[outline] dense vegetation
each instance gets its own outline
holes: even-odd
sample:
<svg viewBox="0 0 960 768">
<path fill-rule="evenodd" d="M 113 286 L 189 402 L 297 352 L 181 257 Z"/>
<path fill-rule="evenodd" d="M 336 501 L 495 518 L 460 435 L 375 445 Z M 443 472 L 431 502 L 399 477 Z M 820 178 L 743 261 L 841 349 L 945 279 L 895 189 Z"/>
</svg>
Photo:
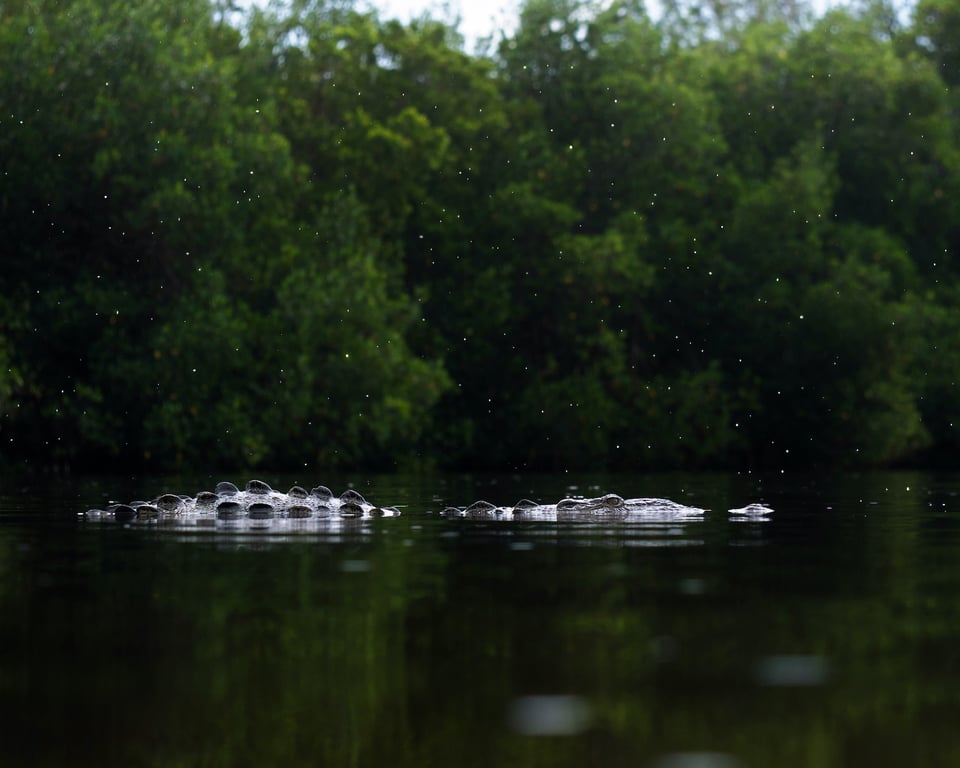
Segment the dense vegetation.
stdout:
<svg viewBox="0 0 960 768">
<path fill-rule="evenodd" d="M 960 447 L 960 100 L 960 10 L 951 0 L 920 0 L 909 20 L 878 0 L 814 15 L 803 3 L 669 1 L 653 21 L 640 1 L 527 0 L 516 32 L 482 54 L 467 54 L 454 27 L 428 18 L 402 25 L 339 0 L 294 2 L 242 15 L 218 0 L 23 0 L 0 3 L 0 454 L 5 461 L 96 467 L 380 465 L 432 460 L 446 466 L 535 468 L 865 465 L 955 457 Z"/>
</svg>

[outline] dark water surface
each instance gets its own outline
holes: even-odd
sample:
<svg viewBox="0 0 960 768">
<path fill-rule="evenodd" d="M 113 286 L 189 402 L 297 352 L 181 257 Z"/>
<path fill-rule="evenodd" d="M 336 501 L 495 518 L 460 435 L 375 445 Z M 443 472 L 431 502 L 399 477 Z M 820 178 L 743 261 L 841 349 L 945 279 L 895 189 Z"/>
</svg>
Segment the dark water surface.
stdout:
<svg viewBox="0 0 960 768">
<path fill-rule="evenodd" d="M 79 510 L 167 491 L 194 493 L 223 478 L 243 483 L 246 477 L 5 481 L 0 494 L 0 766 L 653 766 L 657 768 L 960 766 L 960 475 L 900 473 L 821 477 L 694 475 L 488 478 L 428 476 L 262 478 L 277 487 L 324 482 L 337 492 L 352 484 L 373 502 L 400 506 L 404 515 L 327 535 L 287 536 L 189 533 L 77 521 Z M 702 521 L 626 526 L 440 520 L 437 511 L 481 498 L 504 505 L 523 497 L 550 503 L 572 492 L 590 496 L 611 490 L 627 497 L 660 496 L 711 510 Z M 767 522 L 735 522 L 725 510 L 764 501 L 776 510 Z"/>
</svg>

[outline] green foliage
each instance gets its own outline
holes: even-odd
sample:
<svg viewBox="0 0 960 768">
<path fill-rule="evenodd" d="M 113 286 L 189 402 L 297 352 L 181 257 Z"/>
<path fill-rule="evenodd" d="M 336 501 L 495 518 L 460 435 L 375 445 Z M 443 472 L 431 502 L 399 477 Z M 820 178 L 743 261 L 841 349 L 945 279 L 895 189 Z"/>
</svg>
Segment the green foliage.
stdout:
<svg viewBox="0 0 960 768">
<path fill-rule="evenodd" d="M 956 86 L 960 81 L 960 8 L 948 0 L 921 0 L 916 5 L 914 11 L 914 32 L 916 36 L 916 42 L 921 51 L 934 62 L 946 86 Z"/>
<path fill-rule="evenodd" d="M 4 155 L 13 158 L 0 192 L 4 225 L 14 236 L 3 284 L 5 296 L 36 296 L 5 334 L 2 351 L 12 350 L 0 394 L 15 401 L 6 420 L 15 454 L 90 465 L 105 461 L 164 467 L 191 460 L 234 466 L 326 460 L 347 463 L 379 462 L 412 446 L 446 380 L 438 365 L 414 355 L 404 338 L 417 316 L 413 305 L 396 283 L 397 266 L 380 264 L 376 236 L 363 233 L 368 215 L 353 212 L 355 239 L 344 230 L 333 244 L 328 219 L 350 208 L 328 214 L 303 188 L 308 171 L 281 132 L 271 81 L 261 77 L 264 98 L 244 93 L 238 76 L 251 68 L 237 36 L 226 33 L 205 2 L 149 2 L 131 10 L 80 0 L 65 7 L 43 8 L 4 20 L 4 71 L 17 73 L 0 84 L 5 118 Z M 365 364 L 370 384 L 361 396 L 357 383 Z M 360 315 L 345 334 L 342 312 Z M 399 125 L 416 134 L 416 116 Z M 369 350 L 380 343 L 388 348 L 381 358 Z M 353 352 L 355 365 L 334 364 Z"/>
<path fill-rule="evenodd" d="M 389 465 L 415 457 L 472 467 L 646 467 L 896 463 L 955 454 L 960 318 L 955 290 L 960 242 L 960 136 L 956 128 L 955 15 L 949 3 L 921 1 L 907 27 L 880 1 L 815 15 L 807 4 L 666 2 L 656 22 L 639 0 L 528 0 L 517 28 L 491 57 L 468 55 L 456 30 L 426 17 L 404 25 L 345 2 L 300 2 L 237 14 L 207 0 L 150 0 L 133 8 L 96 0 L 5 4 L 0 13 L 0 228 L 7 244 L 0 282 L 0 419 L 4 460 L 157 467 L 204 463 L 224 466 Z"/>
</svg>

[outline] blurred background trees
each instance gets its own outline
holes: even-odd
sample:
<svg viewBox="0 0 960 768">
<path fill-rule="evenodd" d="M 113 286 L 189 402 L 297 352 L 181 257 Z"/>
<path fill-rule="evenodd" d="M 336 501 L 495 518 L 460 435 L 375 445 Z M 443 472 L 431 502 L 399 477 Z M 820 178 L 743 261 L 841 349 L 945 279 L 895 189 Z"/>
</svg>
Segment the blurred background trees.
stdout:
<svg viewBox="0 0 960 768">
<path fill-rule="evenodd" d="M 316 0 L 239 11 L 207 0 L 147 0 L 134 8 L 105 0 L 0 4 L 0 230 L 4 235 L 0 298 L 0 458 L 90 468 L 397 466 L 420 462 L 475 468 L 770 467 L 948 461 L 958 451 L 960 146 L 956 92 L 960 18 L 948 1 L 920 0 L 908 15 L 876 0 L 816 13 L 805 3 L 665 1 L 655 19 L 640 0 L 526 0 L 517 28 L 489 55 L 468 54 L 456 29 L 428 18 L 401 25 L 351 3 Z"/>
</svg>

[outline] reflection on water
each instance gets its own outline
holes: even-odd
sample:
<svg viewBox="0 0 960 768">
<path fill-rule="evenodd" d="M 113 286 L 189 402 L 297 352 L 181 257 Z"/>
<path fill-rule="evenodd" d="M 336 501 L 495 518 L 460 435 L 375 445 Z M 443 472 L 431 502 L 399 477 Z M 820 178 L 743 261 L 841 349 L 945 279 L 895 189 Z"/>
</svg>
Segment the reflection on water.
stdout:
<svg viewBox="0 0 960 768">
<path fill-rule="evenodd" d="M 573 695 L 523 696 L 511 702 L 508 717 L 509 724 L 516 731 L 524 735 L 535 736 L 568 736 L 581 734 L 588 729 L 592 721 L 592 712 L 589 704 L 583 697 Z"/>
<path fill-rule="evenodd" d="M 393 477 L 340 480 L 382 503 L 402 505 L 403 516 L 321 531 L 196 529 L 78 523 L 75 512 L 111 498 L 139 498 L 167 490 L 208 486 L 208 479 L 105 480 L 4 492 L 0 497 L 0 697 L 4 719 L 0 764 L 14 767 L 71 765 L 646 766 L 673 768 L 960 765 L 955 713 L 960 710 L 960 477 L 914 473 L 832 478 L 761 478 L 714 475 L 590 478 Z M 577 493 L 661 497 L 709 510 L 699 519 L 631 523 L 495 522 L 442 519 L 440 511 L 479 499 L 562 498 Z M 763 503 L 773 514 L 727 512 Z M 265 478 L 279 488 L 301 480 Z"/>
<path fill-rule="evenodd" d="M 794 687 L 817 686 L 827 684 L 829 676 L 829 664 L 825 658 L 813 655 L 777 655 L 763 657 L 757 660 L 754 669 L 755 679 L 760 685 Z"/>
<path fill-rule="evenodd" d="M 657 760 L 652 764 L 653 768 L 742 768 L 743 764 L 734 757 L 723 753 L 703 752 L 692 752 L 690 753 L 678 753 L 666 755 Z"/>
</svg>

